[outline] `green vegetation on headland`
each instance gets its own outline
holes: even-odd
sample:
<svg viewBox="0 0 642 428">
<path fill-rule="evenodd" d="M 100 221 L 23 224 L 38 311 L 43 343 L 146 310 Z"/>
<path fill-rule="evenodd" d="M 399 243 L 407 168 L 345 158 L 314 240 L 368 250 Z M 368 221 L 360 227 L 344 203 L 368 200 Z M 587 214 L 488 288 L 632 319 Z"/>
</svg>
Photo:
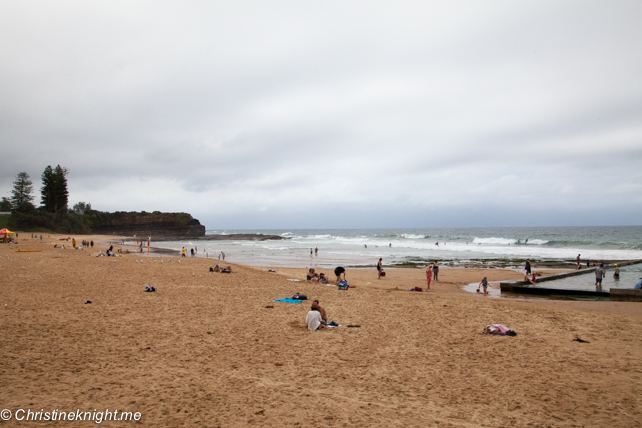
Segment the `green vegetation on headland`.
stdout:
<svg viewBox="0 0 642 428">
<path fill-rule="evenodd" d="M 67 176 L 70 171 L 66 168 L 58 165 L 54 168 L 47 166 L 42 174 L 41 205 L 37 208 L 33 203 L 33 184 L 28 173 L 24 172 L 18 173 L 14 182 L 10 198 L 3 197 L 0 201 L 0 212 L 11 211 L 11 216 L 0 216 L 0 224 L 11 229 L 26 232 L 43 232 L 73 234 L 108 234 L 130 236 L 153 236 L 157 238 L 197 238 L 205 235 L 205 227 L 188 213 L 134 212 L 104 212 L 92 210 L 91 204 L 83 202 L 76 203 L 70 212 L 68 205 L 68 195 Z"/>
<path fill-rule="evenodd" d="M 205 227 L 188 213 L 134 212 L 105 212 L 90 210 L 82 214 L 74 212 L 60 213 L 56 214 L 39 212 L 25 213 L 13 212 L 9 218 L 7 224 L 10 229 L 28 232 L 45 232 L 71 234 L 110 234 L 130 236 L 135 235 L 139 236 L 188 237 L 199 237 L 205 235 Z"/>
</svg>

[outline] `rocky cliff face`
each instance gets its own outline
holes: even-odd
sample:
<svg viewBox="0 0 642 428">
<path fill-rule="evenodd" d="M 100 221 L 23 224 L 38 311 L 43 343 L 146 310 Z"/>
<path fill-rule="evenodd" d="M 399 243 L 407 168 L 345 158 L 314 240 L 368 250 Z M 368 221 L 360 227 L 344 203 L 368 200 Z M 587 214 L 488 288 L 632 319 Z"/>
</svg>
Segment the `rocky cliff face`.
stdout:
<svg viewBox="0 0 642 428">
<path fill-rule="evenodd" d="M 146 237 L 151 235 L 153 239 L 199 238 L 205 235 L 205 226 L 201 225 L 199 221 L 186 213 L 162 213 L 158 212 L 150 213 L 128 213 L 124 212 L 108 213 L 91 211 L 90 215 L 91 233 Z"/>
</svg>

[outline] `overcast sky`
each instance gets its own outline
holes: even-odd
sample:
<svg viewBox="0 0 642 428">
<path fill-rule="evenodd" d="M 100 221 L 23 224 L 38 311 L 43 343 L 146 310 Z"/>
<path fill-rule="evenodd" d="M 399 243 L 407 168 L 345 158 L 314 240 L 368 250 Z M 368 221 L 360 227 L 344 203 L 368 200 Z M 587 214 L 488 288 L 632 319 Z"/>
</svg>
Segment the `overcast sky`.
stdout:
<svg viewBox="0 0 642 428">
<path fill-rule="evenodd" d="M 39 204 L 40 175 L 47 165 L 69 167 L 70 205 L 82 200 L 103 211 L 182 211 L 191 213 L 209 228 L 295 228 L 596 225 L 642 224 L 642 3 L 638 1 L 445 1 L 441 2 L 309 1 L 132 1 L 0 1 L 0 144 L 3 162 L 0 171 L 0 195 L 8 197 L 15 175 L 22 170 L 32 175 Z"/>
</svg>

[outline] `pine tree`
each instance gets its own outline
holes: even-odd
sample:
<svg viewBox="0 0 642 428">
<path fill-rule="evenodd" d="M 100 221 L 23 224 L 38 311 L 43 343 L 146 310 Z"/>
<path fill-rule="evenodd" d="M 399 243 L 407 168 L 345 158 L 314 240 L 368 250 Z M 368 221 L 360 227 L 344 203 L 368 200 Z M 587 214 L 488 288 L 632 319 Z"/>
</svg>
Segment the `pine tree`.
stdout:
<svg viewBox="0 0 642 428">
<path fill-rule="evenodd" d="M 2 197 L 2 199 L 0 202 L 0 211 L 3 212 L 8 212 L 12 210 L 11 202 L 8 198 L 4 197 Z"/>
<path fill-rule="evenodd" d="M 64 168 L 59 165 L 58 164 L 54 170 L 54 174 L 56 186 L 55 201 L 55 212 L 62 212 L 66 213 L 68 210 L 68 199 L 69 195 L 66 177 L 69 171 L 67 168 Z"/>
<path fill-rule="evenodd" d="M 58 165 L 54 168 L 47 166 L 44 171 L 41 178 L 43 183 L 41 190 L 41 204 L 45 211 L 54 213 L 63 212 L 67 212 L 68 208 L 68 190 L 66 177 L 69 172 L 68 169 Z"/>
<path fill-rule="evenodd" d="M 32 203 L 34 198 L 31 193 L 33 192 L 33 186 L 28 173 L 24 172 L 17 173 L 16 179 L 13 184 L 14 186 L 12 190 L 11 203 L 13 212 L 26 212 L 33 211 L 35 208 Z"/>
<path fill-rule="evenodd" d="M 54 197 L 53 193 L 54 189 L 53 181 L 53 170 L 51 166 L 47 166 L 42 174 L 41 179 L 43 185 L 41 188 L 41 205 L 46 212 L 54 212 Z"/>
</svg>

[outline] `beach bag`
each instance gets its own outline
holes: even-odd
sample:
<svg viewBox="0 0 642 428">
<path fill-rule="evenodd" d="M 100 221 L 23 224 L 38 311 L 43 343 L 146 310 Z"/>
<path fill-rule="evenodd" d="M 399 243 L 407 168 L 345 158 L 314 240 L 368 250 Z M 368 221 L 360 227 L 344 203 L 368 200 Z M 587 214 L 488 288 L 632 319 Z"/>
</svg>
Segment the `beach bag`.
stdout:
<svg viewBox="0 0 642 428">
<path fill-rule="evenodd" d="M 338 289 L 341 290 L 347 290 L 349 287 L 347 282 L 345 281 L 340 281 L 337 285 Z"/>
</svg>

